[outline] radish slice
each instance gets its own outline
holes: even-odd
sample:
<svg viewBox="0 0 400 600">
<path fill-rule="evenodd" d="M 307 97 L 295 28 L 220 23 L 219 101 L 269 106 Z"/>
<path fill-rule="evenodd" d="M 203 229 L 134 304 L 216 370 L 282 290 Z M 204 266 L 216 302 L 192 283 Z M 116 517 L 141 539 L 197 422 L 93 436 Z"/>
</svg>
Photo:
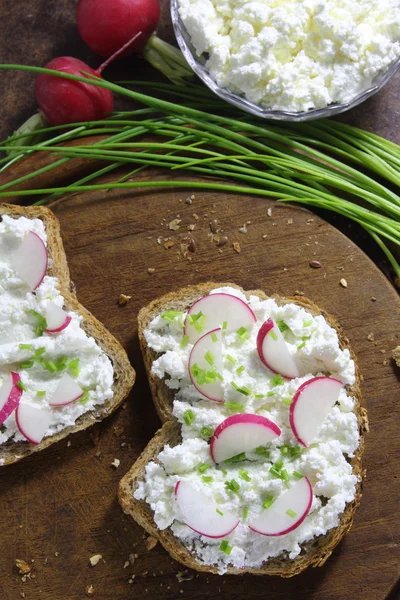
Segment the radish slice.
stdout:
<svg viewBox="0 0 400 600">
<path fill-rule="evenodd" d="M 331 409 L 338 400 L 340 391 L 343 385 L 340 381 L 330 377 L 316 377 L 302 384 L 295 393 L 293 400 L 290 406 L 289 417 L 290 425 L 294 434 L 298 440 L 303 446 L 307 446 L 313 441 Z"/>
<path fill-rule="evenodd" d="M 226 536 L 236 528 L 239 523 L 237 516 L 228 511 L 224 511 L 222 515 L 218 512 L 219 506 L 214 500 L 201 492 L 193 488 L 187 483 L 183 481 L 178 481 L 175 488 L 175 497 L 183 516 L 186 525 L 199 534 L 212 538 L 220 538 Z"/>
<path fill-rule="evenodd" d="M 188 337 L 190 342 L 193 343 L 205 333 L 215 329 L 223 327 L 224 331 L 229 332 L 236 331 L 241 327 L 250 328 L 256 321 L 256 317 L 252 310 L 244 301 L 237 297 L 226 293 L 215 293 L 201 298 L 193 304 L 189 310 L 186 318 L 184 327 L 185 333 Z M 191 322 L 197 315 L 201 315 L 195 323 Z"/>
<path fill-rule="evenodd" d="M 26 234 L 24 239 L 12 257 L 12 265 L 19 275 L 30 288 L 33 291 L 40 285 L 44 278 L 48 267 L 48 254 L 46 246 L 40 237 L 35 233 L 31 231 Z"/>
<path fill-rule="evenodd" d="M 52 410 L 46 407 L 39 408 L 23 402 L 20 402 L 16 410 L 16 423 L 21 434 L 30 442 L 36 445 L 40 443 L 50 426 L 52 419 Z"/>
<path fill-rule="evenodd" d="M 257 350 L 261 361 L 273 372 L 281 375 L 287 379 L 292 379 L 300 376 L 299 370 L 294 359 L 289 352 L 285 341 L 279 328 L 270 317 L 261 327 L 257 336 Z"/>
<path fill-rule="evenodd" d="M 47 327 L 45 330 L 47 333 L 52 334 L 58 333 L 62 331 L 69 325 L 71 321 L 71 317 L 66 314 L 64 310 L 51 301 L 48 305 L 46 312 L 46 319 Z"/>
<path fill-rule="evenodd" d="M 286 534 L 294 530 L 302 523 L 309 512 L 312 504 L 313 494 L 311 485 L 308 478 L 304 477 L 297 482 L 287 491 L 277 498 L 269 508 L 263 510 L 258 517 L 249 523 L 249 527 L 254 531 L 263 535 L 270 536 L 278 536 Z"/>
<path fill-rule="evenodd" d="M 274 423 L 268 419 L 259 415 L 251 414 L 239 414 L 228 417 L 216 428 L 214 435 L 211 440 L 210 451 L 214 462 L 219 463 L 232 457 L 247 451 L 251 451 L 259 446 L 263 446 L 270 442 L 281 434 L 280 428 Z"/>
<path fill-rule="evenodd" d="M 5 380 L 0 390 L 0 426 L 8 418 L 17 407 L 20 401 L 22 394 L 22 389 L 15 385 L 21 380 L 19 373 L 11 372 Z"/>
<path fill-rule="evenodd" d="M 221 375 L 222 371 L 222 333 L 221 329 L 216 329 L 207 333 L 196 342 L 193 347 L 190 354 L 188 363 L 189 375 L 193 384 L 200 393 L 209 400 L 220 402 L 224 400 L 222 382 L 215 374 L 214 376 L 215 381 L 207 382 L 203 381 L 205 373 L 216 373 Z"/>
<path fill-rule="evenodd" d="M 49 403 L 50 406 L 64 406 L 70 404 L 82 396 L 84 392 L 72 377 L 68 373 L 64 373 L 60 380 L 54 393 Z"/>
</svg>

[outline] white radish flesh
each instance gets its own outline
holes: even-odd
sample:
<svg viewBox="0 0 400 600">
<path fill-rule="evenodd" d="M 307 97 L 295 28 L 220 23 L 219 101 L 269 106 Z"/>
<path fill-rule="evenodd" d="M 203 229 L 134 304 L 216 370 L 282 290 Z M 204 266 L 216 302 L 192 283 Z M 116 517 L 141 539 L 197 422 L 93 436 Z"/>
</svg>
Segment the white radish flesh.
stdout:
<svg viewBox="0 0 400 600">
<path fill-rule="evenodd" d="M 70 404 L 82 396 L 84 392 L 72 377 L 68 373 L 64 373 L 60 380 L 54 393 L 53 394 L 49 403 L 50 406 L 64 406 Z"/>
<path fill-rule="evenodd" d="M 222 381 L 215 373 L 221 375 L 222 371 L 222 333 L 221 329 L 216 329 L 207 333 L 195 343 L 190 354 L 188 365 L 189 375 L 193 384 L 200 393 L 207 399 L 220 402 L 224 400 Z M 205 371 L 215 380 L 210 382 L 203 382 L 203 377 Z M 200 373 L 197 372 L 200 368 Z"/>
<path fill-rule="evenodd" d="M 289 351 L 285 341 L 279 328 L 272 319 L 268 319 L 261 327 L 258 333 L 257 340 L 257 348 L 260 359 L 269 369 L 275 373 L 279 374 L 288 379 L 299 377 L 300 373 L 295 361 Z"/>
<path fill-rule="evenodd" d="M 29 287 L 33 291 L 40 285 L 44 278 L 47 270 L 48 262 L 48 255 L 46 246 L 40 237 L 35 233 L 31 231 L 26 234 L 24 239 L 12 257 L 12 265 L 18 274 Z"/>
<path fill-rule="evenodd" d="M 16 410 L 16 423 L 21 434 L 30 442 L 36 445 L 40 443 L 51 425 L 52 419 L 52 412 L 50 408 L 46 407 L 39 408 L 31 405 L 24 402 L 20 402 Z"/>
</svg>

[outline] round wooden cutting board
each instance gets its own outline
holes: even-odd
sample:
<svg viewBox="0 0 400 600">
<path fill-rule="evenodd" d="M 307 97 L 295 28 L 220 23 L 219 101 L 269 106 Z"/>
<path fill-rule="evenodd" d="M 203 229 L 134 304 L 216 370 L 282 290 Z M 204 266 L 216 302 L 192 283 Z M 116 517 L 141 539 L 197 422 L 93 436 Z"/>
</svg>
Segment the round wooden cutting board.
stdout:
<svg viewBox="0 0 400 600">
<path fill-rule="evenodd" d="M 334 228 L 306 210 L 255 197 L 190 190 L 99 192 L 70 196 L 51 205 L 59 220 L 70 268 L 80 301 L 123 343 L 137 372 L 137 381 L 127 402 L 117 413 L 103 423 L 18 464 L 0 470 L 1 509 L 0 596 L 3 600 L 77 600 L 87 598 L 92 586 L 94 600 L 160 599 L 283 600 L 386 600 L 399 577 L 400 417 L 399 372 L 390 357 L 392 349 L 400 344 L 400 303 L 397 293 L 371 261 L 356 246 Z M 220 576 L 192 573 L 171 559 L 159 544 L 147 550 L 145 533 L 118 506 L 116 491 L 120 480 L 160 425 L 153 407 L 138 344 L 136 318 L 139 309 L 154 298 L 179 287 L 208 280 L 233 281 L 247 289 L 258 288 L 287 296 L 300 291 L 338 318 L 354 348 L 365 380 L 363 384 L 364 404 L 368 409 L 371 430 L 366 439 L 365 465 L 367 473 L 362 500 L 353 527 L 323 568 L 311 569 L 294 578 Z M 219 248 L 209 226 L 214 219 L 228 241 Z M 15 559 L 24 559 L 32 569 L 28 575 L 17 574 Z M 132 297 L 124 307 L 117 302 L 121 292 Z M 165 175 L 148 170 L 144 177 L 165 179 Z M 100 553 L 103 559 L 92 568 L 89 558 Z M 187 250 L 191 237 L 196 251 Z M 319 261 L 320 268 L 311 268 L 311 261 Z M 118 469 L 111 465 L 116 457 L 120 462 Z"/>
</svg>

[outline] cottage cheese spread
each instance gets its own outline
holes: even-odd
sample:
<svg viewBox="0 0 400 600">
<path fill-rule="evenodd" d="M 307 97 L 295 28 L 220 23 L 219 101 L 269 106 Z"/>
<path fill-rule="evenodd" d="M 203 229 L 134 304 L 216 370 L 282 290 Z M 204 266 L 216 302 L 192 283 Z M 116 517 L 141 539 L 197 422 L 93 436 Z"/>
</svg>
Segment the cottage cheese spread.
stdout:
<svg viewBox="0 0 400 600">
<path fill-rule="evenodd" d="M 57 288 L 58 282 L 55 277 L 46 276 L 38 288 L 32 294 L 11 266 L 11 258 L 27 232 L 34 231 L 46 244 L 47 238 L 43 222 L 39 219 L 14 218 L 4 215 L 0 223 L 0 386 L 11 371 L 18 371 L 22 382 L 26 389 L 23 394 L 23 402 L 39 407 L 46 407 L 63 373 L 59 372 L 51 373 L 36 361 L 29 369 L 20 366 L 31 359 L 37 349 L 45 349 L 41 356 L 46 360 L 56 362 L 64 356 L 70 360 L 79 359 L 79 368 L 75 373 L 77 384 L 87 392 L 84 403 L 78 400 L 68 405 L 54 408 L 52 412 L 52 423 L 45 436 L 50 436 L 71 425 L 83 414 L 94 409 L 113 397 L 113 368 L 110 361 L 93 338 L 88 337 L 81 327 L 81 316 L 71 311 L 67 313 L 72 319 L 67 328 L 55 335 L 42 334 L 39 338 L 35 332 L 36 320 L 27 312 L 31 309 L 44 316 L 48 302 L 53 302 L 62 308 L 65 301 Z M 0 427 L 0 444 L 10 439 L 17 441 L 25 440 L 18 430 L 14 411 Z M 31 346 L 27 349 L 21 349 L 20 344 Z M 37 395 L 38 391 L 45 392 L 45 395 Z"/>
<path fill-rule="evenodd" d="M 154 512 L 154 520 L 160 529 L 170 527 L 176 536 L 204 563 L 217 565 L 222 574 L 230 564 L 236 567 L 258 567 L 269 558 L 284 555 L 293 560 L 301 551 L 301 545 L 337 526 L 346 504 L 354 499 L 357 480 L 346 457 L 352 457 L 359 444 L 358 422 L 353 410 L 355 400 L 342 388 L 338 403 L 331 410 L 313 443 L 290 458 L 281 453 L 283 447 L 297 448 L 297 442 L 290 427 L 288 401 L 302 383 L 319 374 L 330 374 L 349 386 L 355 383 L 355 366 L 348 350 L 340 348 L 337 333 L 322 316 L 314 316 L 295 304 L 280 306 L 271 298 L 264 301 L 251 295 L 249 303 L 257 318 L 248 339 L 241 343 L 235 333 L 225 335 L 223 346 L 224 367 L 223 372 L 225 404 L 207 400 L 193 387 L 188 374 L 188 359 L 192 345 L 181 348 L 183 315 L 170 322 L 158 315 L 144 332 L 147 344 L 161 355 L 152 365 L 152 372 L 161 378 L 166 378 L 166 384 L 176 392 L 173 412 L 182 426 L 182 443 L 175 447 L 165 446 L 155 462 L 150 462 L 146 468 L 146 476 L 134 492 L 135 498 L 147 500 Z M 245 413 L 256 413 L 270 419 L 282 429 L 281 436 L 269 444 L 269 458 L 255 453 L 246 453 L 246 461 L 216 466 L 211 459 L 208 441 L 211 433 L 224 419 L 238 411 L 233 403 L 242 404 Z M 313 487 L 314 496 L 311 511 L 300 526 L 287 535 L 268 537 L 250 530 L 246 523 L 261 512 L 263 500 L 268 495 L 279 496 L 287 487 L 286 483 L 269 472 L 271 465 L 281 458 L 284 465 L 292 481 L 294 471 L 307 476 Z M 220 550 L 220 540 L 201 536 L 185 525 L 174 495 L 175 484 L 180 480 L 190 482 L 191 486 L 214 498 L 219 503 L 221 511 L 234 512 L 241 517 L 245 506 L 248 514 L 227 538 L 232 549 L 229 556 Z M 283 335 L 300 368 L 301 377 L 288 381 L 276 377 L 260 362 L 256 348 L 257 333 L 263 322 L 271 316 L 276 322 L 283 321 L 289 328 Z M 246 386 L 254 392 L 246 398 L 229 384 L 233 379 L 241 387 Z M 233 479 L 240 483 L 240 495 L 226 489 L 225 482 Z M 235 289 L 227 287 L 213 290 L 235 295 L 246 301 L 245 295 Z M 214 480 L 205 484 L 198 466 L 209 464 L 206 474 Z M 190 423 L 185 418 L 189 409 L 193 416 Z M 237 373 L 238 365 L 246 367 L 241 373 Z M 243 480 L 243 467 L 249 475 Z M 235 364 L 226 359 L 228 355 L 235 360 Z"/>
<path fill-rule="evenodd" d="M 180 15 L 198 55 L 208 53 L 206 67 L 217 84 L 230 90 L 267 109 L 297 112 L 324 107 L 332 103 L 346 103 L 372 85 L 376 80 L 400 54 L 400 0 L 179 0 Z"/>
</svg>

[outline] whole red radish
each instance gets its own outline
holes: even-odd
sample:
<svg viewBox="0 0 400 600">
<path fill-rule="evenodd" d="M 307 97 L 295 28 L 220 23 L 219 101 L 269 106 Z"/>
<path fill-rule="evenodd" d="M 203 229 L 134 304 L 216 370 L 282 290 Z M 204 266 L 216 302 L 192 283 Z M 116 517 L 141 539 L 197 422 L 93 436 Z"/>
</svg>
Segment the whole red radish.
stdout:
<svg viewBox="0 0 400 600">
<path fill-rule="evenodd" d="M 113 109 L 113 97 L 110 90 L 81 82 L 74 81 L 55 76 L 41 74 L 36 78 L 35 91 L 36 100 L 41 110 L 52 125 L 62 125 L 77 122 L 99 120 L 105 118 Z M 49 69 L 80 76 L 84 76 L 83 71 L 99 78 L 99 71 L 94 70 L 83 62 L 73 57 L 60 57 L 52 60 L 45 67 Z"/>
<path fill-rule="evenodd" d="M 160 15 L 160 8 L 158 0 L 80 0 L 77 9 L 77 23 L 80 35 L 91 50 L 104 57 L 110 56 L 140 32 L 142 34 L 137 37 L 123 54 L 125 56 L 132 53 L 141 51 L 158 24 Z"/>
</svg>

